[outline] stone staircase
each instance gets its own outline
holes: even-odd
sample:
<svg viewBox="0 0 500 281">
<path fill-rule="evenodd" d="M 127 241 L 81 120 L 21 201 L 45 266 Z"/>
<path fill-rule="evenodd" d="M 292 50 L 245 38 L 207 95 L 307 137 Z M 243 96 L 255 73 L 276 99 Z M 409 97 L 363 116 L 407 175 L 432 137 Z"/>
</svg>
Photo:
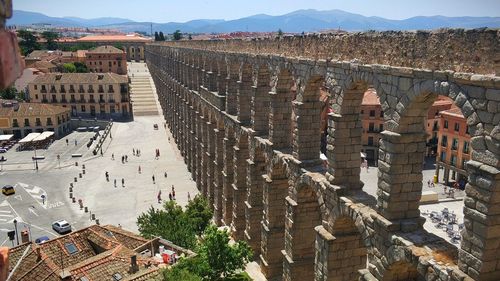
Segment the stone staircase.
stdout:
<svg viewBox="0 0 500 281">
<path fill-rule="evenodd" d="M 158 115 L 158 110 L 152 82 L 149 73 L 146 74 L 129 76 L 130 80 L 130 93 L 131 99 L 133 106 L 133 112 L 134 116 Z"/>
</svg>

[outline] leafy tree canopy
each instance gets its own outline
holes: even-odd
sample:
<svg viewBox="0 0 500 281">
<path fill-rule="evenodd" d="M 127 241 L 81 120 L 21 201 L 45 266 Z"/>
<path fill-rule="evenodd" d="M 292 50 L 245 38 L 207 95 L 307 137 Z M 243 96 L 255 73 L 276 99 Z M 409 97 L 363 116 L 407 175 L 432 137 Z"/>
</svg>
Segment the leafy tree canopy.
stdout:
<svg viewBox="0 0 500 281">
<path fill-rule="evenodd" d="M 173 34 L 173 39 L 177 41 L 177 40 L 181 40 L 182 38 L 182 32 L 181 34 L 180 30 L 176 30 Z"/>
</svg>

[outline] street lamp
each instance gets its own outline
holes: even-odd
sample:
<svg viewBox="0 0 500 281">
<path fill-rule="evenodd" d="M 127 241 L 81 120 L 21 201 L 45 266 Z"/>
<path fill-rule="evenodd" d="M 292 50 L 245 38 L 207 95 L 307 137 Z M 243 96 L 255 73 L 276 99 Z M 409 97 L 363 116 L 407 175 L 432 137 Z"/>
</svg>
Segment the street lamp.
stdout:
<svg viewBox="0 0 500 281">
<path fill-rule="evenodd" d="M 14 224 L 15 228 L 16 242 L 18 246 L 19 244 L 18 236 L 17 225 L 17 221 L 15 218 L 13 222 Z"/>
</svg>

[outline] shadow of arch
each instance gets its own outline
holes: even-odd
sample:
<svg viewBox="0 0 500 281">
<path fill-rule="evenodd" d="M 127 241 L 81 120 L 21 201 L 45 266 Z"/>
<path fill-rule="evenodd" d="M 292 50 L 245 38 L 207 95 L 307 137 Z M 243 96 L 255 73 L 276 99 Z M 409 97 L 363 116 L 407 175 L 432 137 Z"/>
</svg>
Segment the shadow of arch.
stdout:
<svg viewBox="0 0 500 281">
<path fill-rule="evenodd" d="M 417 266 L 410 260 L 411 254 L 405 252 L 410 250 L 400 246 L 392 246 L 386 253 L 384 257 L 387 259 L 387 263 L 389 266 L 383 270 L 382 275 L 382 281 L 426 281 L 425 277 L 420 274 L 417 270 Z"/>
</svg>

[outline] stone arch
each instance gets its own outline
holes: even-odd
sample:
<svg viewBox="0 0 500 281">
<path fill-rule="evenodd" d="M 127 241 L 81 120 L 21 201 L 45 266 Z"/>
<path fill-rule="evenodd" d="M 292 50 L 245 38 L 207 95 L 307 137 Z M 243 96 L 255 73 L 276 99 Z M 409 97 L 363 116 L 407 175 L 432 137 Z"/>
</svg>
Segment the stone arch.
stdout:
<svg viewBox="0 0 500 281">
<path fill-rule="evenodd" d="M 224 156 L 223 163 L 223 186 L 222 203 L 223 207 L 222 216 L 222 225 L 230 226 L 232 221 L 233 215 L 233 193 L 234 171 L 234 150 L 233 148 L 235 144 L 235 129 L 232 123 L 224 119 L 225 129 L 225 137 L 223 141 Z"/>
<path fill-rule="evenodd" d="M 245 128 L 240 126 L 236 136 L 236 140 L 234 148 L 234 181 L 232 186 L 233 188 L 233 205 L 232 234 L 235 239 L 244 239 L 244 231 L 246 227 L 245 214 L 245 201 L 247 197 L 248 186 L 247 185 L 247 179 L 249 152 L 249 135 Z"/>
<path fill-rule="evenodd" d="M 391 246 L 386 252 L 383 258 L 384 260 L 383 264 L 387 264 L 381 272 L 381 281 L 422 281 L 427 280 L 417 270 L 418 263 L 418 259 L 412 262 L 412 255 L 407 248 L 400 246 Z"/>
<path fill-rule="evenodd" d="M 316 234 L 315 227 L 322 224 L 322 215 L 321 208 L 319 203 L 320 199 L 317 192 L 312 185 L 299 183 L 291 189 L 289 194 L 286 198 L 285 237 L 285 242 L 283 270 L 283 280 L 287 281 L 296 280 L 314 280 L 314 275 L 315 248 Z"/>
</svg>

